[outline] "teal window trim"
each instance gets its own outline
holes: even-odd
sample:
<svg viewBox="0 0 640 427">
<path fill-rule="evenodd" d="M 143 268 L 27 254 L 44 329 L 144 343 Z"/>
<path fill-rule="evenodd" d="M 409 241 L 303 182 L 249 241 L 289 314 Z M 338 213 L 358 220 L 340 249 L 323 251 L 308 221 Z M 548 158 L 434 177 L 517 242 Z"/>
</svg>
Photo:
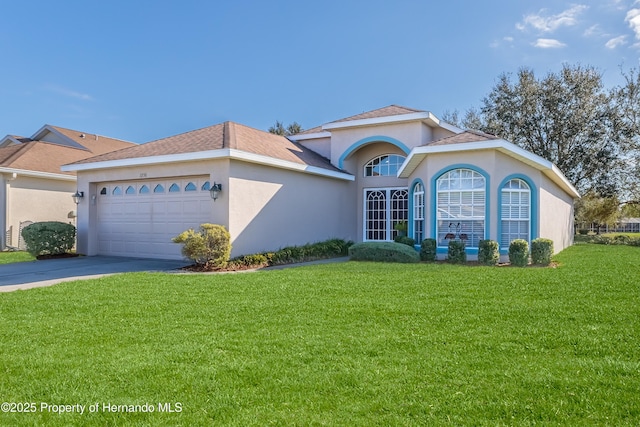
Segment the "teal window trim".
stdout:
<svg viewBox="0 0 640 427">
<path fill-rule="evenodd" d="M 417 177 L 411 184 L 409 188 L 408 221 L 408 226 L 407 235 L 413 238 L 414 234 L 414 193 L 416 184 L 421 184 L 424 192 L 424 196 L 423 198 L 425 206 L 423 208 L 423 212 L 426 214 L 426 186 L 425 186 L 423 180 Z M 423 225 L 423 239 L 427 238 L 426 227 L 426 215 L 424 217 L 422 221 Z M 416 242 L 416 246 L 422 243 L 420 242 Z"/>
<path fill-rule="evenodd" d="M 514 179 L 520 179 L 526 183 L 529 187 L 530 193 L 530 240 L 538 239 L 539 229 L 538 194 L 537 187 L 534 185 L 533 180 L 526 175 L 522 174 L 512 174 L 503 179 L 498 188 L 498 209 L 497 228 L 498 232 L 497 237 L 499 243 L 502 235 L 502 188 L 510 181 Z M 504 248 L 500 247 L 500 254 L 504 255 L 508 253 L 508 248 Z"/>
<path fill-rule="evenodd" d="M 489 240 L 490 232 L 490 208 L 491 204 L 490 191 L 490 176 L 486 171 L 474 165 L 462 163 L 448 166 L 440 170 L 431 177 L 431 210 L 432 214 L 431 223 L 431 235 L 437 239 L 437 181 L 441 176 L 450 171 L 457 169 L 469 169 L 482 175 L 485 179 L 485 215 L 484 228 L 485 226 L 484 238 Z M 477 254 L 477 248 L 467 248 L 466 251 L 469 254 Z M 439 246 L 436 248 L 444 248 L 444 252 L 437 251 L 437 253 L 447 253 L 448 248 L 443 246 Z"/>
<path fill-rule="evenodd" d="M 400 141 L 396 139 L 391 137 L 378 135 L 379 136 L 373 136 L 362 139 L 356 142 L 346 149 L 339 159 L 338 163 L 338 167 L 343 170 L 343 165 L 346 158 L 359 149 L 363 146 L 378 142 L 384 142 L 389 143 L 397 147 L 401 150 L 407 155 L 410 153 L 410 149 L 406 145 Z"/>
</svg>

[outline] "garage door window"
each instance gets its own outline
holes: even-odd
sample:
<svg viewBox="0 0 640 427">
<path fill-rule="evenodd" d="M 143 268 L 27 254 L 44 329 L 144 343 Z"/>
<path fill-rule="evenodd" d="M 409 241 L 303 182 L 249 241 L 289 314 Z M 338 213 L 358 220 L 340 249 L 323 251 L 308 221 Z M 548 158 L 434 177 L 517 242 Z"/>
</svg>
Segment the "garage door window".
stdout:
<svg viewBox="0 0 640 427">
<path fill-rule="evenodd" d="M 201 188 L 202 191 L 209 191 L 210 189 L 210 183 L 211 182 L 208 181 L 204 182 L 204 183 Z"/>
<path fill-rule="evenodd" d="M 159 184 L 154 187 L 154 193 L 164 193 L 164 187 L 160 184 Z"/>
<path fill-rule="evenodd" d="M 122 191 L 121 187 L 117 186 L 116 186 L 113 191 L 112 194 L 115 195 L 122 195 Z"/>
<path fill-rule="evenodd" d="M 190 182 L 186 185 L 185 190 L 186 192 L 191 191 L 196 191 L 197 189 L 197 188 L 193 182 Z"/>
<path fill-rule="evenodd" d="M 135 195 L 136 193 L 135 188 L 132 186 L 128 186 L 126 190 L 125 189 L 125 194 L 130 195 Z"/>
<path fill-rule="evenodd" d="M 140 187 L 139 193 L 142 194 L 148 194 L 150 191 L 148 186 L 146 185 L 142 185 L 142 187 Z"/>
</svg>

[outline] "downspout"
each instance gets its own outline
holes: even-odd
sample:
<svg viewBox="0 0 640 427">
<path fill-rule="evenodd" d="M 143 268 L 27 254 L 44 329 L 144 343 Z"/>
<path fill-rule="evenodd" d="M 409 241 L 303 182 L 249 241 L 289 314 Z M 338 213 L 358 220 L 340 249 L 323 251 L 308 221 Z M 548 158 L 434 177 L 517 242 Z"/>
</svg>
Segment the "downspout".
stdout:
<svg viewBox="0 0 640 427">
<path fill-rule="evenodd" d="M 5 174 L 0 173 L 0 229 L 1 233 L 0 238 L 0 251 L 6 250 L 7 213 L 8 182 L 5 178 Z"/>
<path fill-rule="evenodd" d="M 0 251 L 7 250 L 6 234 L 9 221 L 10 193 L 11 182 L 17 178 L 17 173 L 6 174 L 0 173 L 0 225 L 1 229 L 0 242 Z"/>
</svg>

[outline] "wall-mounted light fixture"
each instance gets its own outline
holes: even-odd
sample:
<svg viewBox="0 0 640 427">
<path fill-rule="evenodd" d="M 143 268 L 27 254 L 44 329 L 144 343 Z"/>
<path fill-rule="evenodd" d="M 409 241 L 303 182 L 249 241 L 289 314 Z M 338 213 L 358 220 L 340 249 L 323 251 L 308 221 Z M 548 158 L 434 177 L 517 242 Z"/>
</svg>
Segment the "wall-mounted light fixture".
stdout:
<svg viewBox="0 0 640 427">
<path fill-rule="evenodd" d="M 216 183 L 214 182 L 209 191 L 210 191 L 210 195 L 213 200 L 215 201 L 218 197 L 219 194 L 222 190 L 222 186 L 220 183 Z"/>
<path fill-rule="evenodd" d="M 72 197 L 75 204 L 79 204 L 81 200 L 84 196 L 84 192 L 80 191 L 76 191 L 71 197 Z"/>
</svg>

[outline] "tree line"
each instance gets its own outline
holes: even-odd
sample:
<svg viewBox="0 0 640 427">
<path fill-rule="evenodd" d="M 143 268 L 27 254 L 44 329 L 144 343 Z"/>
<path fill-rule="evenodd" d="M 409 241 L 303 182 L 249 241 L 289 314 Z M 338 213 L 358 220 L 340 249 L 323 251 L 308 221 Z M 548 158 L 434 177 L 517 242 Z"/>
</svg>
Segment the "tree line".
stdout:
<svg viewBox="0 0 640 427">
<path fill-rule="evenodd" d="M 505 139 L 554 163 L 581 194 L 582 198 L 576 202 L 576 218 L 577 222 L 611 224 L 623 216 L 640 216 L 639 204 L 640 198 L 640 74 L 637 69 L 621 70 L 624 83 L 610 89 L 604 86 L 601 74 L 592 66 L 564 65 L 559 72 L 550 72 L 538 79 L 531 68 L 522 68 L 514 75 L 510 73 L 501 74 L 489 94 L 482 99 L 480 108 L 469 108 L 465 113 L 446 112 L 442 119 L 462 128 L 479 130 Z"/>
</svg>

